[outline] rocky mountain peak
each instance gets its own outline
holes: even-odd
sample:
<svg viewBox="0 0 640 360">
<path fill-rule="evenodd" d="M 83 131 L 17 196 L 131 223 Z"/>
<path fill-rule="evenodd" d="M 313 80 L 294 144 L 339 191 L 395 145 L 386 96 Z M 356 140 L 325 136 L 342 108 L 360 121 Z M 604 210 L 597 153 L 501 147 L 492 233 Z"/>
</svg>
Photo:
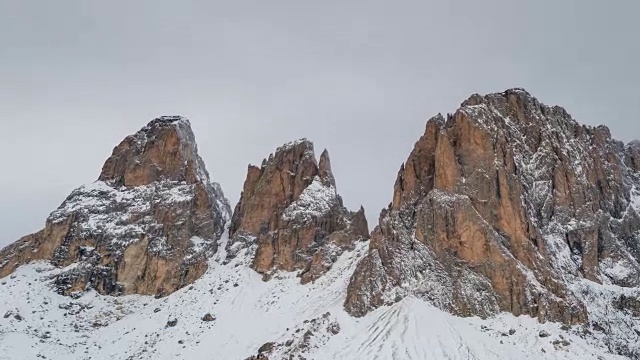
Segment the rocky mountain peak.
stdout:
<svg viewBox="0 0 640 360">
<path fill-rule="evenodd" d="M 460 109 L 473 109 L 479 107 L 485 107 L 508 115 L 510 120 L 517 126 L 533 126 L 542 125 L 547 120 L 546 116 L 551 116 L 555 117 L 555 121 L 551 126 L 563 125 L 564 127 L 569 126 L 580 126 L 565 109 L 559 106 L 548 106 L 543 104 L 526 90 L 521 88 L 513 88 L 497 93 L 492 93 L 484 95 L 476 94 L 471 95 L 468 99 L 461 103 Z M 544 116 L 529 116 L 535 113 L 539 113 Z"/>
<path fill-rule="evenodd" d="M 355 213 L 348 211 L 343 205 L 342 199 L 337 193 L 328 153 L 324 150 L 318 163 L 315 156 L 313 144 L 306 138 L 280 147 L 264 161 L 260 168 L 250 165 L 240 200 L 235 209 L 230 229 L 229 255 L 234 256 L 243 249 L 248 248 L 253 252 L 252 267 L 267 278 L 276 270 L 298 271 L 303 282 L 315 280 L 330 268 L 332 264 L 343 251 L 353 248 L 354 242 L 368 238 L 368 229 L 363 210 Z"/>
<path fill-rule="evenodd" d="M 584 322 L 590 315 L 585 294 L 573 290 L 582 279 L 621 286 L 638 286 L 640 272 L 638 191 L 640 186 L 636 155 L 619 141 L 612 140 L 608 128 L 580 125 L 561 107 L 544 105 L 523 89 L 511 89 L 500 93 L 470 96 L 453 114 L 436 116 L 429 120 L 424 133 L 399 171 L 391 207 L 383 212 L 371 240 L 369 254 L 359 265 L 352 278 L 345 306 L 353 315 L 361 315 L 376 307 L 410 295 L 426 298 L 437 306 L 459 315 L 488 316 L 500 311 L 531 315 L 543 321 Z"/>
<path fill-rule="evenodd" d="M 328 186 L 335 187 L 336 185 L 335 179 L 331 167 L 331 163 L 328 151 L 326 148 L 321 154 L 318 167 L 319 167 L 319 174 L 320 178 L 324 184 Z"/>
<path fill-rule="evenodd" d="M 58 291 L 65 294 L 80 292 L 91 288 L 106 294 L 168 294 L 198 279 L 207 268 L 207 259 L 217 251 L 218 243 L 230 214 L 230 207 L 219 185 L 209 181 L 209 176 L 198 153 L 194 135 L 188 120 L 182 117 L 172 116 L 156 118 L 136 133 L 125 138 L 115 149 L 104 165 L 98 181 L 78 188 L 49 216 L 42 231 L 25 237 L 0 252 L 0 277 L 5 276 L 21 265 L 36 260 L 45 260 L 64 269 L 55 278 Z"/>
<path fill-rule="evenodd" d="M 631 167 L 636 171 L 640 171 L 640 140 L 634 140 L 628 143 L 627 147 L 628 161 Z"/>
<path fill-rule="evenodd" d="M 165 180 L 183 182 L 190 184 L 210 181 L 203 162 L 199 156 L 195 139 L 189 120 L 180 116 L 164 116 L 155 119 L 136 133 L 125 138 L 113 151 L 112 155 L 104 164 L 99 180 L 125 186 L 134 186 L 147 185 L 156 181 Z"/>
<path fill-rule="evenodd" d="M 280 146 L 267 158 L 263 160 L 261 167 L 249 165 L 247 177 L 245 181 L 241 198 L 235 209 L 230 230 L 231 237 L 241 229 L 250 233 L 257 233 L 264 226 L 263 222 L 267 220 L 272 213 L 286 204 L 290 204 L 299 198 L 304 190 L 311 184 L 318 173 L 318 166 L 315 157 L 313 144 L 308 139 L 302 139 Z M 258 196 L 265 196 L 261 202 L 251 202 L 247 200 Z"/>
</svg>

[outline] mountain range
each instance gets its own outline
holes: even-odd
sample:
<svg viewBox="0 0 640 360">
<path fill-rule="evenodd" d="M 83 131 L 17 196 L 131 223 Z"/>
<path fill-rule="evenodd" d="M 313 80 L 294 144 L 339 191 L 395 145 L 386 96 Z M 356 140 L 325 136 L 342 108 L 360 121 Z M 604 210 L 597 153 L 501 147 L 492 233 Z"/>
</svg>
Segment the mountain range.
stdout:
<svg viewBox="0 0 640 360">
<path fill-rule="evenodd" d="M 258 166 L 249 165 L 240 200 L 233 211 L 219 184 L 212 181 L 201 157 L 188 119 L 176 115 L 157 118 L 116 146 L 95 182 L 77 188 L 49 215 L 41 231 L 25 236 L 0 251 L 0 359 L 161 359 L 246 360 L 397 359 L 640 359 L 640 142 L 625 144 L 612 138 L 608 128 L 580 125 L 564 108 L 542 104 L 525 90 L 515 88 L 499 93 L 469 96 L 454 113 L 433 116 L 400 169 L 388 207 L 382 210 L 372 233 L 363 208 L 352 210 L 345 208 L 327 149 L 317 156 L 312 142 L 304 138 L 279 147 Z"/>
</svg>

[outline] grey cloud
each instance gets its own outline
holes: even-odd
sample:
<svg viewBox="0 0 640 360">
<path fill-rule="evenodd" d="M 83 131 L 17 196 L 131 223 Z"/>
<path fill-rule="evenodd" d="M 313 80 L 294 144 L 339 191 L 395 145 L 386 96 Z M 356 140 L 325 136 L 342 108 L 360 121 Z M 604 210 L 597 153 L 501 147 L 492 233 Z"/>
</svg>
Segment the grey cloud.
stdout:
<svg viewBox="0 0 640 360">
<path fill-rule="evenodd" d="M 0 246 L 41 227 L 48 213 L 77 185 L 93 181 L 114 145 L 158 114 L 183 114 L 191 119 L 201 152 L 214 179 L 220 182 L 232 202 L 237 201 L 248 163 L 258 163 L 281 143 L 305 136 L 315 141 L 318 153 L 325 147 L 330 150 L 340 192 L 351 209 L 363 204 L 373 225 L 381 208 L 390 201 L 396 172 L 423 131 L 426 120 L 437 112 L 451 112 L 472 92 L 493 92 L 517 86 L 526 88 L 543 102 L 562 105 L 582 123 L 609 125 L 615 137 L 628 141 L 640 136 L 640 70 L 638 1 L 479 1 L 187 1 L 0 1 L 0 200 Z"/>
</svg>

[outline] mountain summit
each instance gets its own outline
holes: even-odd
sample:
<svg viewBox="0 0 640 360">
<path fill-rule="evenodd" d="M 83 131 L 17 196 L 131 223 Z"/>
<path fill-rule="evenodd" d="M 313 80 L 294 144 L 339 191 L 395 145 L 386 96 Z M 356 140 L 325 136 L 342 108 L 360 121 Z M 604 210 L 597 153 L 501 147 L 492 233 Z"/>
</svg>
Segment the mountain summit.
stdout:
<svg viewBox="0 0 640 360">
<path fill-rule="evenodd" d="M 202 160 L 198 154 L 196 142 L 189 120 L 180 116 L 164 116 L 155 119 L 135 134 L 127 137 L 113 150 L 113 153 L 104 165 L 98 180 L 115 185 L 130 187 L 146 185 L 159 181 L 185 182 L 187 184 L 192 184 L 209 182 L 209 176 Z"/>
<path fill-rule="evenodd" d="M 250 166 L 241 197 L 234 213 L 230 229 L 229 254 L 235 254 L 242 246 L 254 248 L 255 254 L 251 267 L 268 278 L 275 270 L 298 271 L 303 283 L 315 280 L 325 273 L 345 250 L 353 250 L 355 242 L 368 239 L 369 231 L 363 208 L 356 212 L 350 212 L 343 205 L 342 198 L 338 195 L 328 152 L 324 150 L 318 163 L 315 157 L 313 144 L 307 138 L 281 146 L 260 167 Z"/>
<path fill-rule="evenodd" d="M 35 260 L 46 260 L 63 269 L 55 281 L 59 293 L 70 294 L 90 288 L 106 294 L 127 294 L 132 293 L 166 295 L 192 282 L 207 270 L 207 258 L 217 251 L 217 243 L 223 232 L 225 223 L 230 216 L 230 207 L 218 184 L 211 184 L 203 162 L 198 155 L 194 136 L 188 119 L 176 116 L 156 118 L 135 134 L 127 137 L 118 145 L 104 165 L 98 181 L 74 190 L 58 209 L 50 215 L 43 230 L 23 238 L 0 252 L 0 276 L 6 276 L 19 266 Z"/>
<path fill-rule="evenodd" d="M 639 203 L 640 176 L 634 149 L 612 139 L 608 128 L 579 125 L 563 108 L 545 106 L 523 89 L 513 89 L 500 93 L 470 96 L 452 116 L 437 115 L 428 121 L 425 132 L 399 171 L 391 205 L 381 213 L 379 224 L 373 232 L 368 255 L 361 261 L 351 279 L 345 306 L 349 313 L 359 317 L 380 306 L 392 304 L 409 295 L 422 298 L 456 315 L 488 317 L 503 311 L 535 317 L 542 321 L 557 321 L 572 324 L 594 321 L 614 328 L 617 320 L 599 317 L 592 301 L 593 289 L 580 286 L 585 279 L 596 283 L 636 289 L 640 282 L 640 208 Z"/>
</svg>

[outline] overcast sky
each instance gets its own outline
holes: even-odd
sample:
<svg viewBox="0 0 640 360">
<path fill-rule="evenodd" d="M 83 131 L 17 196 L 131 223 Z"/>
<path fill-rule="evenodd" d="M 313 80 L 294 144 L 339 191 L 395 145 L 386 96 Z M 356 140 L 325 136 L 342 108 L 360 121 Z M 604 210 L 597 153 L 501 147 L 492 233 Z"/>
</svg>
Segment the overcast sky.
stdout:
<svg viewBox="0 0 640 360">
<path fill-rule="evenodd" d="M 614 136 L 626 142 L 640 136 L 640 22 L 636 21 L 640 8 L 638 0 L 450 1 L 284 1 L 94 1 L 82 0 L 0 1 L 0 246 L 43 227 L 47 215 L 78 185 L 94 181 L 114 145 L 158 115 L 180 114 L 190 118 L 204 159 L 213 179 L 221 183 L 233 206 L 238 199 L 249 163 L 257 164 L 280 144 L 304 136 L 315 142 L 317 155 L 326 147 L 330 152 L 339 190 L 349 208 L 365 205 L 370 224 L 376 223 L 380 209 L 390 203 L 396 172 L 422 133 L 427 119 L 438 112 L 453 112 L 468 95 L 524 87 L 545 103 L 562 105 L 581 123 L 609 125 Z"/>
</svg>

